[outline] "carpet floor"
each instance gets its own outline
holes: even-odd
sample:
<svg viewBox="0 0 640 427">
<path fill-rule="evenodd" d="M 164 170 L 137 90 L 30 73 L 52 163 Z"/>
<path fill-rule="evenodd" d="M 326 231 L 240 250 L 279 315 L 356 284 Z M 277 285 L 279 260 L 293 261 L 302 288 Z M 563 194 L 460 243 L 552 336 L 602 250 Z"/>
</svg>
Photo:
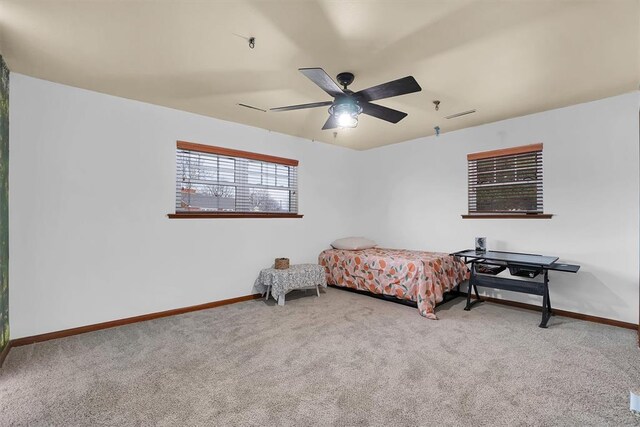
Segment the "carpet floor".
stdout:
<svg viewBox="0 0 640 427">
<path fill-rule="evenodd" d="M 137 425 L 192 426 L 296 425 L 383 426 L 472 425 L 476 426 L 559 425 L 603 426 L 640 425 L 640 420 L 629 411 L 629 391 L 640 389 L 640 356 L 634 331 L 555 316 L 546 330 L 537 327 L 541 316 L 535 312 L 487 303 L 477 304 L 471 312 L 464 312 L 462 297 L 437 308 L 438 321 L 424 319 L 413 308 L 331 288 L 318 298 L 311 292 L 291 293 L 284 308 L 257 300 L 80 335 L 12 349 L 0 373 L 0 425 L 58 426 Z"/>
</svg>

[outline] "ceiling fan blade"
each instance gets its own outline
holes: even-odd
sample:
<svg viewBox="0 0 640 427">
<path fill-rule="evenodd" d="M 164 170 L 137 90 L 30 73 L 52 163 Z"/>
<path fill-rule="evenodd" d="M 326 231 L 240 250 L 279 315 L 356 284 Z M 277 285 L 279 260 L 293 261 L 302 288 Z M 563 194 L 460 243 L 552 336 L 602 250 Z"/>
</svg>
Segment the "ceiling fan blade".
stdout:
<svg viewBox="0 0 640 427">
<path fill-rule="evenodd" d="M 406 113 L 386 107 L 366 102 L 361 102 L 360 105 L 362 108 L 362 113 L 393 123 L 397 123 L 408 115 Z"/>
<path fill-rule="evenodd" d="M 337 121 L 334 116 L 332 116 L 330 115 L 328 119 L 322 128 L 322 130 L 333 129 L 339 127 Z"/>
<path fill-rule="evenodd" d="M 359 91 L 354 95 L 363 101 L 372 101 L 407 94 L 421 91 L 422 89 L 413 76 L 408 76 L 403 78 L 385 83 Z"/>
<path fill-rule="evenodd" d="M 338 86 L 336 82 L 332 80 L 330 76 L 321 68 L 300 68 L 299 71 L 321 88 L 326 92 L 333 97 L 343 96 L 344 94 L 343 90 Z"/>
<path fill-rule="evenodd" d="M 322 102 L 317 102 L 313 103 L 303 104 L 288 106 L 283 107 L 271 108 L 270 111 L 287 111 L 303 109 L 310 108 L 314 108 L 323 106 L 327 106 L 331 105 L 334 101 L 326 101 Z"/>
</svg>

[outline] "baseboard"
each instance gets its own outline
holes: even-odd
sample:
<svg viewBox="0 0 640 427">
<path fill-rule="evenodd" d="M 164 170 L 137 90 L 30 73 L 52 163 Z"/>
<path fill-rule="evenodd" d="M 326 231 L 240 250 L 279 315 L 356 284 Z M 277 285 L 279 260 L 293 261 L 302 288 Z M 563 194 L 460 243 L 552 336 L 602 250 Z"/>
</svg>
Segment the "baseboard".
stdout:
<svg viewBox="0 0 640 427">
<path fill-rule="evenodd" d="M 10 340 L 6 347 L 0 354 L 0 367 L 1 367 L 11 348 L 90 332 L 165 317 L 196 311 L 213 308 L 236 303 L 260 298 L 261 294 L 252 294 L 244 296 L 197 305 L 132 317 L 53 332 Z M 614 326 L 638 331 L 638 325 L 631 323 L 563 310 L 553 309 L 555 315 Z M 535 305 L 490 297 L 482 296 L 483 301 L 536 311 L 541 311 L 541 307 Z M 341 287 L 335 287 L 339 289 L 346 289 Z M 370 293 L 362 291 L 360 293 Z"/>
<path fill-rule="evenodd" d="M 1 368 L 9 352 L 9 351 L 13 344 L 11 340 L 10 340 L 0 354 L 0 368 Z"/>
<path fill-rule="evenodd" d="M 634 331 L 638 330 L 638 325 L 636 324 L 595 316 L 552 308 L 552 311 L 555 315 L 603 324 L 634 330 Z M 496 298 L 485 296 L 481 296 L 481 300 L 489 302 L 504 305 L 541 312 L 542 311 L 542 307 L 535 305 Z M 475 299 L 475 295 L 471 297 Z"/>
<path fill-rule="evenodd" d="M 631 323 L 610 319 L 568 311 L 560 310 L 553 308 L 553 314 L 555 315 L 619 327 L 634 330 L 638 330 L 638 324 Z M 480 296 L 482 300 L 488 302 L 509 306 L 530 310 L 541 312 L 542 310 L 541 306 L 484 296 Z M 363 291 L 335 285 L 328 286 L 338 289 L 345 290 L 377 298 L 395 302 L 415 307 L 417 303 L 398 299 L 392 296 L 388 296 L 379 294 L 374 294 L 368 291 Z M 444 294 L 449 294 L 459 296 L 466 298 L 466 292 L 461 292 L 453 290 Z M 443 302 L 436 305 L 443 304 L 451 300 L 446 298 Z M 476 299 L 475 294 L 471 298 Z"/>
<path fill-rule="evenodd" d="M 213 308 L 236 303 L 260 298 L 261 294 L 252 294 L 244 296 L 223 300 L 197 305 L 148 314 L 116 320 L 48 333 L 20 338 L 10 341 L 11 347 L 16 347 L 66 337 L 115 327 L 165 317 L 177 315 L 195 311 Z"/>
</svg>

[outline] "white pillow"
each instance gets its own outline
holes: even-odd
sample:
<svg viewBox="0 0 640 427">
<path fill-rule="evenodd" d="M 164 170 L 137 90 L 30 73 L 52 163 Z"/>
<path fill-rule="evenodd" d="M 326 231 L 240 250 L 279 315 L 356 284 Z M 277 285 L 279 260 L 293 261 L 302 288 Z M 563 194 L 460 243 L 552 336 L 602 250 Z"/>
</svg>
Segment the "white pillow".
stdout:
<svg viewBox="0 0 640 427">
<path fill-rule="evenodd" d="M 378 245 L 375 242 L 369 239 L 362 237 L 348 237 L 346 238 L 338 239 L 331 243 L 331 245 L 334 249 L 351 250 L 359 250 L 372 248 Z"/>
</svg>

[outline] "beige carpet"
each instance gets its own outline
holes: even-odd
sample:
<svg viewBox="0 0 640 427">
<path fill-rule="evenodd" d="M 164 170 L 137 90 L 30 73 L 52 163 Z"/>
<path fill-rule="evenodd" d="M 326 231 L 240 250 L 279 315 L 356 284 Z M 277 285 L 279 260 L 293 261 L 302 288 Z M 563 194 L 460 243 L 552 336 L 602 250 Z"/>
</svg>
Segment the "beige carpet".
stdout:
<svg viewBox="0 0 640 427">
<path fill-rule="evenodd" d="M 330 288 L 319 299 L 311 292 L 292 295 L 284 308 L 257 300 L 13 349 L 0 373 L 0 425 L 57 425 L 61 426 L 132 425 L 219 425 L 348 425 L 475 425 L 572 425 L 615 426 L 640 424 L 629 410 L 629 391 L 640 387 L 640 356 L 633 331 L 553 316 L 548 330 L 538 329 L 539 313 L 484 303 L 465 313 L 461 297 L 438 308 L 439 321 L 426 320 L 410 307 Z"/>
</svg>

